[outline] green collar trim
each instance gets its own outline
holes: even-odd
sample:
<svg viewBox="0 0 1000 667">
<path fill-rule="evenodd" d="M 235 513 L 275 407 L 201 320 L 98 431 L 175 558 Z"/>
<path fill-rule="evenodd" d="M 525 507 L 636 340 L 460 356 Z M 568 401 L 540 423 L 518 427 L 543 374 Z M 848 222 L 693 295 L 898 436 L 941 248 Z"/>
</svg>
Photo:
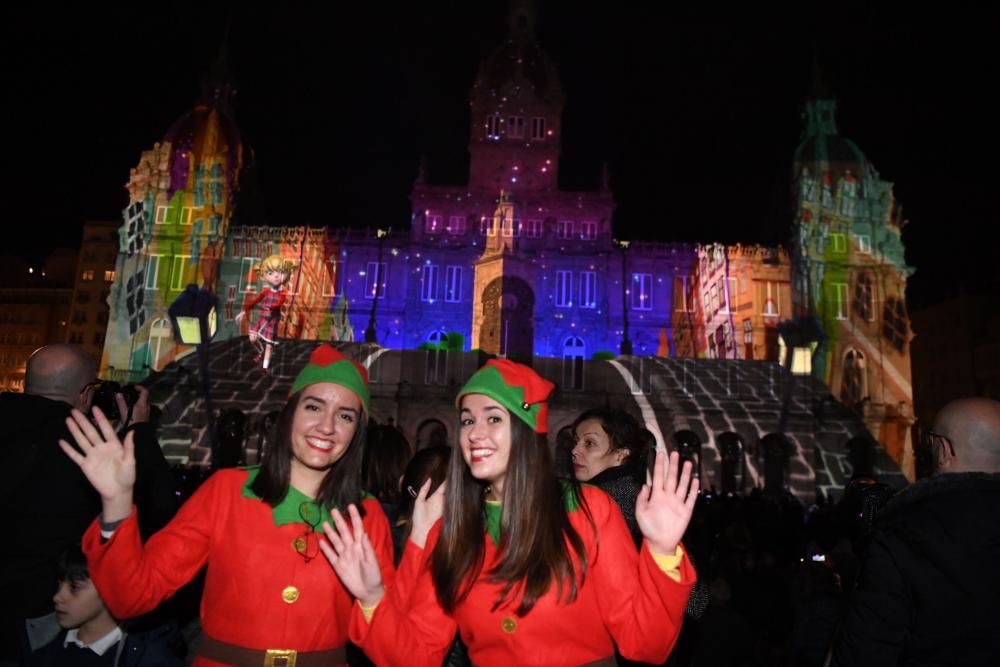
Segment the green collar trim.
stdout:
<svg viewBox="0 0 1000 667">
<path fill-rule="evenodd" d="M 284 499 L 277 505 L 272 508 L 272 516 L 275 526 L 281 526 L 295 523 L 306 524 L 312 527 L 315 532 L 322 532 L 322 522 L 328 522 L 333 526 L 333 522 L 329 507 L 320 507 L 313 500 L 300 491 L 289 485 L 288 491 Z M 259 465 L 247 467 L 248 477 L 242 488 L 242 496 L 249 499 L 261 500 L 250 487 L 260 470 Z"/>
<path fill-rule="evenodd" d="M 502 506 L 500 502 L 486 500 L 484 504 L 483 515 L 487 532 L 496 547 L 500 545 L 502 518 Z M 563 493 L 564 506 L 567 512 L 576 512 L 579 507 L 579 499 L 575 491 L 574 484 L 564 480 L 560 480 Z"/>
</svg>

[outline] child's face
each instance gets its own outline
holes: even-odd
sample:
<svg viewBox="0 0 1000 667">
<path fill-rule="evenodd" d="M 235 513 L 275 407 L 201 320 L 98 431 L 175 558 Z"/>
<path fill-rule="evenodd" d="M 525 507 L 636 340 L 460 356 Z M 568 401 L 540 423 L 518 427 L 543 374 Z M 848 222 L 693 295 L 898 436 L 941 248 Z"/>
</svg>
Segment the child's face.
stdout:
<svg viewBox="0 0 1000 667">
<path fill-rule="evenodd" d="M 273 287 L 276 287 L 280 285 L 285 281 L 286 275 L 285 273 L 279 270 L 269 270 L 264 273 L 264 280 Z"/>
<path fill-rule="evenodd" d="M 97 617 L 105 609 L 104 604 L 90 578 L 79 581 L 64 580 L 59 582 L 59 587 L 53 599 L 56 612 L 57 621 L 62 628 L 67 629 L 77 628 Z"/>
</svg>

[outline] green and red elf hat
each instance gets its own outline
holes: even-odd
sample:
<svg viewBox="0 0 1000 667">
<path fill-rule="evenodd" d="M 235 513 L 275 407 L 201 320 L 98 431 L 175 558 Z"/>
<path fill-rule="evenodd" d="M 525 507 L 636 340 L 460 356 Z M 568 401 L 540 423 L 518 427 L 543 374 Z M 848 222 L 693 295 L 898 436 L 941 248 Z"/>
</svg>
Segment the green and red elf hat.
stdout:
<svg viewBox="0 0 1000 667">
<path fill-rule="evenodd" d="M 460 391 L 455 401 L 458 407 L 463 396 L 474 393 L 489 396 L 498 402 L 514 416 L 528 424 L 536 433 L 543 434 L 547 433 L 548 399 L 555 387 L 553 383 L 541 377 L 530 367 L 505 359 L 491 359 L 470 378 Z"/>
<path fill-rule="evenodd" d="M 366 414 L 370 414 L 369 409 L 370 398 L 368 372 L 363 366 L 328 344 L 323 344 L 312 351 L 308 364 L 297 374 L 290 391 L 290 396 L 310 385 L 322 382 L 329 382 L 345 387 L 357 395 L 361 401 Z"/>
</svg>

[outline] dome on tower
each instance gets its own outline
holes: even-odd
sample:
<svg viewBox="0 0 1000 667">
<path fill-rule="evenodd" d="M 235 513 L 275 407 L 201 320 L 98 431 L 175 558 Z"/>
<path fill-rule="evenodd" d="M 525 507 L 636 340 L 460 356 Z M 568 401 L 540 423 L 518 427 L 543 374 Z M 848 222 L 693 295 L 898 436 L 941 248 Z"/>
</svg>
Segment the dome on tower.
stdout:
<svg viewBox="0 0 1000 667">
<path fill-rule="evenodd" d="M 232 111 L 230 102 L 235 93 L 224 77 L 218 64 L 203 83 L 202 98 L 195 107 L 182 115 L 171 125 L 163 138 L 171 144 L 169 163 L 170 184 L 168 197 L 178 190 L 187 189 L 197 166 L 218 165 L 221 170 L 227 201 L 231 201 L 231 197 L 237 186 L 243 157 L 242 139 Z"/>
</svg>

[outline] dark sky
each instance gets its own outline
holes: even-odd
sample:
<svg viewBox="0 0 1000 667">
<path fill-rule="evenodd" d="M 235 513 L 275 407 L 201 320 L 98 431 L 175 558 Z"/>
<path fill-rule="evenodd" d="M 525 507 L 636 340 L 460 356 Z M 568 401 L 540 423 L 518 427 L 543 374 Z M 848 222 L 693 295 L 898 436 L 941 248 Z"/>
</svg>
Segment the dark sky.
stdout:
<svg viewBox="0 0 1000 667">
<path fill-rule="evenodd" d="M 801 131 L 800 108 L 811 88 L 813 53 L 839 103 L 840 133 L 856 142 L 895 190 L 910 223 L 905 232 L 914 306 L 964 289 L 998 285 L 988 236 L 999 221 L 994 203 L 997 63 L 992 20 L 949 7 L 913 14 L 878 3 L 799 3 L 799 9 L 726 11 L 663 10 L 634 4 L 540 0 L 537 34 L 559 68 L 567 103 L 563 124 L 562 185 L 572 190 L 597 187 L 602 161 L 609 161 L 618 208 L 615 223 L 621 236 L 686 241 L 779 242 L 787 238 L 791 217 L 789 185 L 791 159 Z M 238 90 L 236 116 L 256 163 L 252 223 L 406 227 L 409 193 L 421 152 L 428 155 L 432 183 L 461 182 L 467 166 L 468 94 L 479 61 L 501 42 L 507 31 L 507 2 L 446 2 L 364 3 L 365 9 L 323 6 L 250 9 L 236 3 L 161 2 L 120 9 L 54 7 L 43 2 L 6 16 L 0 29 L 7 130 L 7 235 L 29 258 L 44 255 L 54 244 L 77 244 L 83 219 L 119 219 L 129 168 L 199 96 L 199 80 L 219 52 L 226 24 L 230 24 L 230 69 Z"/>
</svg>

